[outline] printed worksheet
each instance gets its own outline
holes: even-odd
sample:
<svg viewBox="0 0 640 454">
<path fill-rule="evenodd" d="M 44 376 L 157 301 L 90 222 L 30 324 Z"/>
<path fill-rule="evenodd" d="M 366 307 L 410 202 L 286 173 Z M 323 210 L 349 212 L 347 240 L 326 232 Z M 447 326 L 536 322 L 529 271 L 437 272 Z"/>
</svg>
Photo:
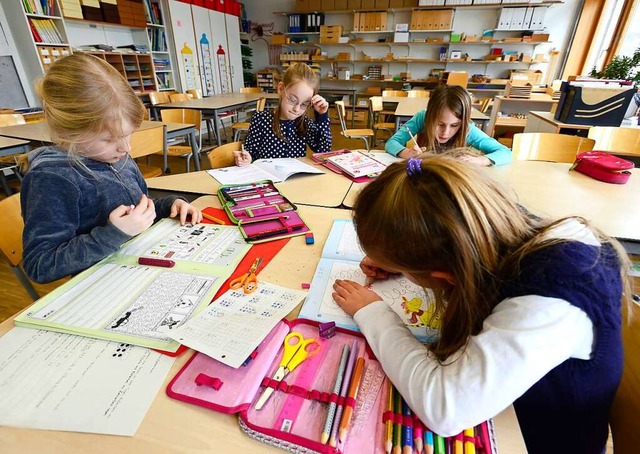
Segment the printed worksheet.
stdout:
<svg viewBox="0 0 640 454">
<path fill-rule="evenodd" d="M 2 394 L 0 401 L 0 425 L 50 430 L 85 432 L 133 436 L 163 383 L 174 359 L 149 349 L 84 337 L 39 330 L 16 327 L 0 338 L 0 387 Z"/>
<path fill-rule="evenodd" d="M 366 285 L 366 277 L 358 265 L 365 254 L 358 244 L 353 222 L 349 220 L 336 220 L 333 225 L 314 276 L 309 293 L 300 312 L 300 317 L 324 322 L 333 320 L 339 326 L 358 331 L 355 321 L 343 311 L 333 299 L 333 285 L 336 279 L 352 280 L 362 285 Z M 377 280 L 370 286 L 398 315 L 419 340 L 424 341 L 432 340 L 437 334 L 440 324 L 439 318 L 435 313 L 435 299 L 431 291 L 414 284 L 405 275 L 393 275 L 385 280 Z"/>
<path fill-rule="evenodd" d="M 251 246 L 244 241 L 237 227 L 213 225 L 181 225 L 176 221 L 158 222 L 154 227 L 125 245 L 121 250 L 77 276 L 41 299 L 28 310 L 16 318 L 16 325 L 33 327 L 121 342 L 175 352 L 180 345 L 167 334 L 207 306 L 224 281 L 228 278 Z M 171 266 L 139 265 L 137 261 L 139 255 L 160 259 Z"/>
<path fill-rule="evenodd" d="M 257 290 L 252 293 L 244 293 L 243 289 L 229 290 L 198 315 L 169 334 L 175 340 L 231 367 L 240 367 L 273 328 L 305 298 L 306 292 L 286 288 L 260 281 Z"/>
</svg>

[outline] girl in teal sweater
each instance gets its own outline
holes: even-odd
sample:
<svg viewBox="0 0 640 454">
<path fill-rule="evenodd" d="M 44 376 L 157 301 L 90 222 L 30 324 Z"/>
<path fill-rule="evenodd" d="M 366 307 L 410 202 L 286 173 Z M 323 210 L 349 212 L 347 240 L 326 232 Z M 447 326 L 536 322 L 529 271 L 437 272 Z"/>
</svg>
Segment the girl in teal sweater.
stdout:
<svg viewBox="0 0 640 454">
<path fill-rule="evenodd" d="M 511 150 L 486 134 L 479 129 L 470 121 L 471 101 L 469 94 L 465 89 L 459 86 L 442 85 L 433 91 L 428 103 L 428 109 L 419 112 L 399 129 L 388 141 L 385 146 L 386 151 L 393 155 L 407 159 L 428 151 L 440 153 L 453 148 L 471 147 L 479 151 L 483 154 L 459 154 L 460 159 L 482 166 L 499 165 L 511 162 L 512 158 Z M 407 148 L 407 143 L 412 139 L 411 135 L 416 136 L 417 144 Z"/>
</svg>

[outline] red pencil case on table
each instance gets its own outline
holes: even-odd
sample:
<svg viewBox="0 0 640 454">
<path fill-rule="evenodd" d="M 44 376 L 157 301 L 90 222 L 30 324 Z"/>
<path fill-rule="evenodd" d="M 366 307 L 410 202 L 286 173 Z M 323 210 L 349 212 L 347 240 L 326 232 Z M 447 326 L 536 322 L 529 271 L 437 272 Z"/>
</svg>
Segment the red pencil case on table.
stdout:
<svg viewBox="0 0 640 454">
<path fill-rule="evenodd" d="M 329 161 L 328 162 L 328 158 L 334 156 L 347 153 L 351 153 L 351 151 L 347 149 L 343 149 L 334 151 L 322 153 L 316 153 L 312 154 L 311 159 L 316 162 L 322 165 L 332 171 L 336 173 L 344 176 L 350 180 L 357 183 L 366 183 L 375 180 L 376 176 L 370 176 L 354 177 L 345 172 L 341 169 Z"/>
<path fill-rule="evenodd" d="M 307 453 L 362 453 L 383 454 L 385 450 L 385 420 L 391 418 L 395 420 L 402 419 L 402 415 L 389 414 L 386 410 L 389 386 L 379 363 L 367 346 L 364 338 L 360 333 L 336 328 L 334 336 L 328 339 L 319 338 L 318 322 L 300 319 L 291 322 L 281 321 L 257 348 L 253 359 L 238 369 L 231 368 L 201 353 L 195 353 L 169 384 L 166 391 L 170 397 L 217 411 L 230 414 L 238 413 L 240 428 L 255 439 L 292 452 Z M 344 344 L 351 345 L 355 340 L 366 362 L 355 402 L 339 397 L 333 390 Z M 271 379 L 283 356 L 283 343 L 287 334 L 294 331 L 303 335 L 305 339 L 314 338 L 320 342 L 320 351 L 303 362 L 280 382 Z M 322 444 L 320 440 L 330 402 L 353 406 L 347 439 L 341 449 Z M 475 437 L 463 439 L 474 443 L 476 454 L 496 453 L 492 421 L 486 421 L 474 429 Z M 255 404 L 268 386 L 275 390 L 262 409 L 256 411 Z M 446 438 L 448 445 L 464 436 Z M 416 418 L 404 424 L 420 424 Z"/>
<path fill-rule="evenodd" d="M 630 161 L 617 157 L 606 152 L 598 151 L 589 151 L 578 154 L 575 161 L 570 170 L 574 170 L 584 174 L 600 181 L 617 184 L 622 184 L 626 183 L 631 175 L 630 169 L 634 168 L 634 163 Z"/>
<path fill-rule="evenodd" d="M 252 243 L 258 243 L 305 234 L 311 230 L 297 212 L 297 207 L 279 192 L 272 181 L 266 180 L 247 184 L 221 186 L 216 193 L 231 221 L 238 226 L 246 241 Z"/>
</svg>

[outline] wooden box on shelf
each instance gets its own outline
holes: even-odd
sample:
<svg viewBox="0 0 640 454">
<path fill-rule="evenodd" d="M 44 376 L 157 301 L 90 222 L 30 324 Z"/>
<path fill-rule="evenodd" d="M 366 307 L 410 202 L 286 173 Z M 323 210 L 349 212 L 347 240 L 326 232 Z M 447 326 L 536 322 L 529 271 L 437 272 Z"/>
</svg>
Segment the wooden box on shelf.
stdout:
<svg viewBox="0 0 640 454">
<path fill-rule="evenodd" d="M 320 43 L 339 43 L 343 30 L 343 25 L 320 25 Z"/>
<path fill-rule="evenodd" d="M 55 45 L 51 46 L 41 45 L 43 46 L 38 46 L 38 52 L 44 71 L 47 71 L 50 65 L 57 60 L 71 54 L 71 52 L 69 48 L 65 46 L 60 47 Z"/>
</svg>

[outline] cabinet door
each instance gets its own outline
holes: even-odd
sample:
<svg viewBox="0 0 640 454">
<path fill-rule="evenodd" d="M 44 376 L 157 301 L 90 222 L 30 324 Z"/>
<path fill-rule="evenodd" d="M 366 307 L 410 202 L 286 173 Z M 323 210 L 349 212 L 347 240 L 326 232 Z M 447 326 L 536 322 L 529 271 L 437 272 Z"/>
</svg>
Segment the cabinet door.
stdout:
<svg viewBox="0 0 640 454">
<path fill-rule="evenodd" d="M 200 79 L 203 96 L 210 96 L 220 91 L 216 89 L 214 58 L 215 60 L 215 50 L 212 30 L 209 19 L 209 10 L 198 6 L 192 5 L 192 14 L 199 66 Z"/>
<path fill-rule="evenodd" d="M 221 93 L 229 93 L 235 91 L 232 86 L 229 50 L 227 40 L 225 14 L 217 11 L 209 10 L 209 20 L 211 28 L 214 32 L 213 37 L 213 44 L 212 48 L 215 65 L 215 76 L 218 87 Z"/>
<path fill-rule="evenodd" d="M 173 36 L 178 63 L 180 81 L 183 90 L 194 89 L 202 90 L 198 69 L 198 61 L 197 54 L 198 48 L 196 44 L 192 20 L 191 5 L 174 0 L 169 0 L 169 9 L 171 21 L 173 27 Z"/>
<path fill-rule="evenodd" d="M 228 48 L 228 57 L 231 75 L 232 89 L 233 92 L 239 92 L 242 87 L 244 87 L 244 82 L 242 62 L 241 47 L 239 21 L 239 17 L 225 13 L 226 27 L 226 32 Z"/>
</svg>

